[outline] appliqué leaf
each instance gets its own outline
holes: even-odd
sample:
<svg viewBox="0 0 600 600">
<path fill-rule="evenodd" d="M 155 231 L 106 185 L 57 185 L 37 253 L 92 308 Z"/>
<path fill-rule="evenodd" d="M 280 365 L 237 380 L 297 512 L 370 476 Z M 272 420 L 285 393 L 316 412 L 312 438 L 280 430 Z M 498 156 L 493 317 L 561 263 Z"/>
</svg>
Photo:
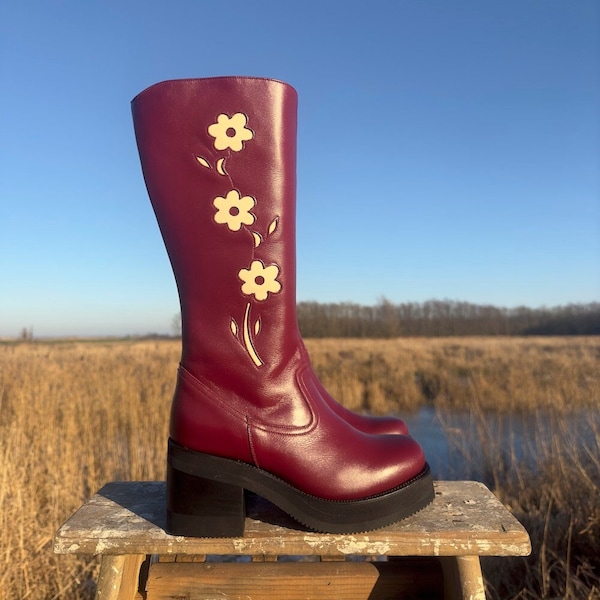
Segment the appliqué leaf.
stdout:
<svg viewBox="0 0 600 600">
<path fill-rule="evenodd" d="M 224 164 L 225 164 L 225 158 L 219 158 L 216 164 L 216 169 L 219 174 L 223 176 L 227 175 Z"/>
<path fill-rule="evenodd" d="M 196 156 L 196 159 L 199 164 L 206 168 L 212 169 L 210 168 L 212 168 L 209 162 L 204 158 L 200 156 Z"/>
<path fill-rule="evenodd" d="M 255 247 L 258 247 L 262 242 L 262 237 L 259 233 L 255 232 L 252 232 L 252 234 L 254 238 L 254 243 Z"/>
<path fill-rule="evenodd" d="M 271 223 L 269 226 L 268 230 L 268 234 L 270 235 L 274 233 L 274 232 L 277 228 L 279 219 L 277 216 Z"/>
<path fill-rule="evenodd" d="M 261 322 L 260 317 L 256 322 L 254 328 L 254 334 L 257 335 L 259 334 L 261 327 Z"/>
<path fill-rule="evenodd" d="M 236 321 L 232 318 L 230 323 L 230 327 L 232 332 L 234 336 L 237 336 L 238 331 L 238 327 Z"/>
</svg>

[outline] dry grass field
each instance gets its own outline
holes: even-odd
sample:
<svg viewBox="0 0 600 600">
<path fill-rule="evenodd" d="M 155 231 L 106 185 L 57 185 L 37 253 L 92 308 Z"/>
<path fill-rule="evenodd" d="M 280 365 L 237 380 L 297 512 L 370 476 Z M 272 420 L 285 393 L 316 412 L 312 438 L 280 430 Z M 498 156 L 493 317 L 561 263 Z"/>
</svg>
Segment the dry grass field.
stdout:
<svg viewBox="0 0 600 600">
<path fill-rule="evenodd" d="M 309 340 L 307 345 L 317 372 L 332 394 L 352 410 L 405 414 L 428 404 L 446 415 L 453 410 L 469 410 L 478 424 L 476 442 L 486 449 L 493 489 L 530 531 L 534 548 L 532 557 L 483 561 L 489 598 L 600 598 L 600 416 L 600 338 L 590 338 L 466 338 L 376 340 Z M 177 341 L 69 341 L 0 344 L 0 600 L 90 599 L 93 595 L 98 563 L 94 557 L 55 556 L 51 542 L 55 529 L 87 498 L 105 483 L 117 479 L 151 480 L 164 478 L 169 406 L 179 349 Z M 496 454 L 502 444 L 485 425 L 488 412 L 537 412 L 552 423 L 552 437 L 538 440 L 538 431 L 530 432 L 538 461 L 534 467 L 521 465 L 509 451 Z M 588 410 L 592 436 L 581 440 L 568 433 L 565 424 L 570 411 Z M 447 432 L 457 437 L 457 452 L 466 442 L 459 432 Z"/>
</svg>

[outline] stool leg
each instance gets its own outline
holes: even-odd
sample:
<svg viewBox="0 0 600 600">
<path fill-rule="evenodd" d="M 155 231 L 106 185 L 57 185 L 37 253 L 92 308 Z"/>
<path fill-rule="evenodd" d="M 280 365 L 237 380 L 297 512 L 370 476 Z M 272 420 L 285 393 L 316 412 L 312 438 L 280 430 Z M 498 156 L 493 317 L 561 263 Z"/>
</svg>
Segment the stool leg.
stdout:
<svg viewBox="0 0 600 600">
<path fill-rule="evenodd" d="M 445 600 L 486 600 L 484 584 L 481 570 L 480 561 L 478 556 L 450 556 L 448 557 L 440 557 L 440 561 L 444 576 L 444 588 Z"/>
<path fill-rule="evenodd" d="M 139 574 L 141 566 L 147 555 L 103 555 L 102 558 L 95 599 L 98 600 L 134 600 L 138 589 Z"/>
</svg>

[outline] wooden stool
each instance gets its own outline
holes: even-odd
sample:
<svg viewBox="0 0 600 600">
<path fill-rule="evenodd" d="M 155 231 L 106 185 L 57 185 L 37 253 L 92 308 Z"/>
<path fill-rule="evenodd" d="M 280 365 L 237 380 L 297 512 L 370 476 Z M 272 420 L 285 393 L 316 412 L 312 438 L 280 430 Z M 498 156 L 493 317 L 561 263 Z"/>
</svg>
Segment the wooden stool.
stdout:
<svg viewBox="0 0 600 600">
<path fill-rule="evenodd" d="M 100 600 L 186 600 L 240 598 L 277 600 L 321 597 L 338 599 L 415 598 L 434 598 L 483 600 L 485 596 L 479 556 L 527 556 L 531 549 L 529 537 L 525 529 L 483 484 L 471 481 L 435 482 L 436 497 L 431 505 L 400 523 L 374 532 L 348 535 L 315 533 L 304 529 L 274 506 L 255 496 L 248 496 L 245 535 L 240 538 L 191 538 L 169 535 L 163 530 L 165 519 L 165 482 L 114 482 L 106 485 L 77 511 L 56 533 L 54 550 L 58 553 L 102 555 L 96 598 Z"/>
</svg>

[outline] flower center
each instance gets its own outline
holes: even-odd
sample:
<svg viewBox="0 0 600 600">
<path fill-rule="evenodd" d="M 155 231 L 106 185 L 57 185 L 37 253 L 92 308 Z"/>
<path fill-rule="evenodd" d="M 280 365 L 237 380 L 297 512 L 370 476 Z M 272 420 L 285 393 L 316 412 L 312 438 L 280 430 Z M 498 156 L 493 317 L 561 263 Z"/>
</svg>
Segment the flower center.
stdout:
<svg viewBox="0 0 600 600">
<path fill-rule="evenodd" d="M 259 275 L 255 277 L 255 284 L 261 286 L 259 285 L 263 285 L 265 283 L 265 279 L 264 277 Z"/>
<path fill-rule="evenodd" d="M 232 216 L 237 216 L 240 212 L 239 208 L 234 206 L 233 206 L 229 208 L 229 214 Z"/>
<path fill-rule="evenodd" d="M 225 133 L 227 137 L 232 138 L 236 136 L 236 129 L 232 127 L 228 127 Z"/>
</svg>

